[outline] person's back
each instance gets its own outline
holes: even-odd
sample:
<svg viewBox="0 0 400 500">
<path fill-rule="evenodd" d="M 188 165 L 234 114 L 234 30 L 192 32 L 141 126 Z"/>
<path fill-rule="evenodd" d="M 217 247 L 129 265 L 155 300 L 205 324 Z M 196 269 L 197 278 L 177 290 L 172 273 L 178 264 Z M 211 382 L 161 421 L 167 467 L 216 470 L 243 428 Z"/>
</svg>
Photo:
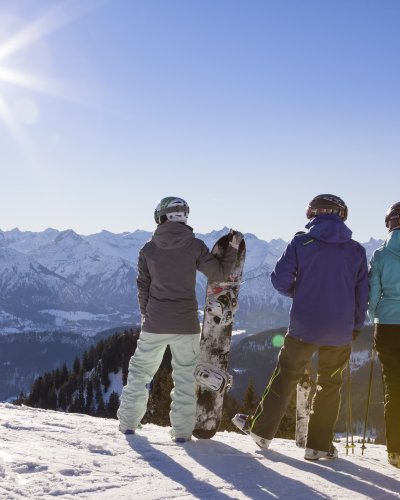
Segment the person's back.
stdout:
<svg viewBox="0 0 400 500">
<path fill-rule="evenodd" d="M 360 329 L 364 320 L 367 295 L 367 273 L 365 249 L 357 242 L 351 239 L 352 233 L 341 218 L 336 214 L 319 214 L 307 224 L 308 232 L 297 236 L 290 243 L 271 276 L 272 285 L 282 294 L 293 297 L 288 333 L 307 342 L 312 342 L 322 345 L 336 345 L 347 344 L 352 340 L 353 330 Z M 364 294 L 360 297 L 357 288 L 360 284 Z"/>
<path fill-rule="evenodd" d="M 230 245 L 227 249 L 223 262 L 217 261 L 209 252 L 204 242 L 196 238 L 191 227 L 180 222 L 168 220 L 158 226 L 151 240 L 143 246 L 139 254 L 137 287 L 141 311 L 144 316 L 142 326 L 143 330 L 154 333 L 172 332 L 177 333 L 199 333 L 198 308 L 195 291 L 197 270 L 204 273 L 208 278 L 216 281 L 225 279 L 236 258 L 236 252 Z"/>
<path fill-rule="evenodd" d="M 371 261 L 371 289 L 369 307 L 369 311 L 371 319 L 375 319 L 375 323 L 392 324 L 400 324 L 400 230 L 396 229 L 391 231 L 388 236 L 382 247 L 376 250 L 373 255 Z"/>
<path fill-rule="evenodd" d="M 318 351 L 318 372 L 317 383 L 319 390 L 314 394 L 308 429 L 305 459 L 337 458 L 337 451 L 331 442 L 340 404 L 340 390 L 342 382 L 342 372 L 349 360 L 353 333 L 362 327 L 367 306 L 368 290 L 367 267 L 365 251 L 361 245 L 351 239 L 351 231 L 343 224 L 347 217 L 347 207 L 342 198 L 328 194 L 315 197 L 308 206 L 306 216 L 311 221 L 307 224 L 308 232 L 296 235 L 278 261 L 271 276 L 272 285 L 282 294 L 293 298 L 289 325 L 274 373 L 267 384 L 260 403 L 253 416 L 238 414 L 233 418 L 234 424 L 241 429 L 248 430 L 254 441 L 263 449 L 267 449 L 276 433 L 298 382 L 303 375 L 313 353 Z"/>
<path fill-rule="evenodd" d="M 384 384 L 385 403 L 384 408 L 386 437 L 389 463 L 400 468 L 400 434 L 399 430 L 400 414 L 400 366 L 399 362 L 400 356 L 400 203 L 396 203 L 389 208 L 386 214 L 385 221 L 389 234 L 382 247 L 376 250 L 371 258 L 369 276 L 370 283 L 369 312 L 370 318 L 375 322 L 375 330 L 374 337 L 376 350 L 381 363 Z"/>
</svg>

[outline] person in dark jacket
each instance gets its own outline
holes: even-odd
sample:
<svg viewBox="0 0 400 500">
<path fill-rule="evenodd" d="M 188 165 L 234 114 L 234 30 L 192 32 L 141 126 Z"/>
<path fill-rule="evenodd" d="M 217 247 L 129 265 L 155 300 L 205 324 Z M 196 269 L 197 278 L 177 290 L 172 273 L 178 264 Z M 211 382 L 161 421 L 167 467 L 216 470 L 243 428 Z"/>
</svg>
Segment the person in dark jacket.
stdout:
<svg viewBox="0 0 400 500">
<path fill-rule="evenodd" d="M 400 468 L 400 202 L 393 205 L 388 209 L 385 219 L 385 224 L 389 231 L 389 236 L 381 247 L 374 252 L 370 262 L 369 279 L 370 283 L 369 306 L 369 315 L 375 324 L 375 346 L 382 368 L 385 400 L 384 409 L 388 458 L 389 463 Z"/>
<path fill-rule="evenodd" d="M 199 355 L 200 326 L 198 319 L 198 307 L 195 293 L 196 271 L 201 271 L 208 279 L 216 281 L 226 281 L 236 259 L 238 246 L 242 238 L 241 233 L 232 231 L 231 241 L 221 261 L 210 253 L 204 242 L 196 238 L 191 227 L 186 224 L 190 208 L 183 199 L 176 197 L 167 197 L 160 201 L 155 211 L 155 219 L 158 226 L 151 239 L 139 252 L 137 284 L 139 304 L 142 317 L 142 329 L 136 350 L 130 361 L 127 383 L 122 392 L 120 406 L 117 413 L 120 431 L 126 434 L 133 434 L 138 427 L 146 411 L 148 399 L 148 386 L 161 363 L 165 349 L 169 345 L 171 349 L 174 387 L 171 393 L 172 402 L 170 414 L 172 439 L 178 442 L 190 440 L 195 423 L 196 405 L 194 374 Z"/>
<path fill-rule="evenodd" d="M 261 448 L 267 449 L 277 430 L 298 382 L 315 351 L 319 353 L 317 390 L 313 399 L 308 429 L 305 458 L 311 460 L 322 458 L 337 458 L 337 451 L 332 444 L 334 427 L 338 416 L 343 371 L 349 359 L 352 339 L 360 330 L 364 322 L 368 298 L 368 273 L 365 249 L 358 243 L 351 239 L 352 233 L 345 223 L 348 211 L 345 203 L 338 196 L 325 194 L 314 197 L 307 209 L 307 218 L 311 220 L 306 226 L 308 232 L 296 235 L 284 251 L 271 275 L 272 284 L 278 292 L 293 299 L 288 330 L 278 358 L 277 366 L 267 386 L 254 416 L 250 417 L 237 414 L 232 421 L 240 428 L 246 430 Z"/>
</svg>

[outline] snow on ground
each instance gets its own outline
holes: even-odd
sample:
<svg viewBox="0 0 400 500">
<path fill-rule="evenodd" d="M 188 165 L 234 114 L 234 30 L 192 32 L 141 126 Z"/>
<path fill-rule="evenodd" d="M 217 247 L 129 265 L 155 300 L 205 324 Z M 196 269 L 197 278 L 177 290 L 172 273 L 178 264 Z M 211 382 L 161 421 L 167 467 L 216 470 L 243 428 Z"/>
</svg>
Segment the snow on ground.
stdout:
<svg viewBox="0 0 400 500">
<path fill-rule="evenodd" d="M 297 448 L 292 441 L 276 439 L 265 455 L 255 449 L 254 443 L 246 436 L 233 433 L 218 433 L 213 440 L 195 440 L 179 446 L 170 440 L 168 429 L 148 424 L 134 436 L 127 437 L 118 432 L 116 421 L 75 414 L 67 414 L 0 403 L 0 500 L 27 499 L 105 499 L 110 500 L 141 499 L 255 499 L 280 498 L 301 500 L 320 499 L 385 499 L 400 498 L 400 470 L 387 465 L 385 447 L 369 444 L 363 458 L 358 444 L 354 455 L 345 456 L 343 445 L 339 445 L 340 459 L 330 461 L 308 462 L 303 459 L 303 450 Z"/>
</svg>

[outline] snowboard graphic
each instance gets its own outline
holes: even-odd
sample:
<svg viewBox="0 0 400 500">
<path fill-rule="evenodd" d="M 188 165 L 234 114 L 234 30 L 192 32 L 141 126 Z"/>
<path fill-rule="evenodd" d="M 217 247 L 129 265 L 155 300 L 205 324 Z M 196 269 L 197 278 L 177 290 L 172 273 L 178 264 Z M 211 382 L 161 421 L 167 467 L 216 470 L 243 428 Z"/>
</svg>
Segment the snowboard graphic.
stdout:
<svg viewBox="0 0 400 500">
<path fill-rule="evenodd" d="M 230 275 L 225 282 L 208 282 L 200 346 L 201 350 L 199 363 L 196 369 L 197 389 L 197 412 L 196 423 L 193 435 L 198 438 L 208 439 L 214 436 L 218 429 L 222 416 L 224 395 L 232 383 L 232 379 L 227 370 L 233 324 L 234 316 L 237 309 L 238 296 L 246 252 L 245 241 L 241 240 L 239 247 L 237 258 Z M 229 244 L 230 238 L 229 234 L 220 238 L 211 250 L 214 255 L 221 257 Z"/>
<path fill-rule="evenodd" d="M 297 446 L 302 448 L 306 447 L 307 434 L 310 411 L 311 403 L 311 395 L 314 383 L 311 377 L 311 364 L 306 367 L 304 374 L 297 385 L 296 414 L 296 428 L 295 437 Z"/>
</svg>

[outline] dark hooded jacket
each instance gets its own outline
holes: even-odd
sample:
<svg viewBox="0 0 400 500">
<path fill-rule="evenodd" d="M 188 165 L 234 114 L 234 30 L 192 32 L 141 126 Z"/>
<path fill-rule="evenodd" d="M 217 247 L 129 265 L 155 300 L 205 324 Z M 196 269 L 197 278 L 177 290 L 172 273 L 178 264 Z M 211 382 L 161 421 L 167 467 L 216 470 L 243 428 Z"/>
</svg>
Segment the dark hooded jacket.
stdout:
<svg viewBox="0 0 400 500">
<path fill-rule="evenodd" d="M 358 330 L 363 326 L 368 300 L 368 272 L 365 249 L 357 242 L 351 239 L 352 232 L 337 215 L 320 215 L 311 220 L 307 225 L 308 232 L 297 236 L 292 240 L 279 260 L 271 276 L 273 286 L 282 294 L 293 298 L 288 333 L 306 342 L 329 346 L 345 345 L 352 341 L 353 330 Z"/>
<path fill-rule="evenodd" d="M 201 271 L 211 281 L 225 281 L 229 274 L 236 259 L 237 252 L 229 245 L 221 261 L 211 254 L 204 242 L 196 238 L 192 230 L 189 226 L 176 222 L 168 221 L 157 227 L 151 241 L 145 244 L 139 253 L 137 285 L 139 302 L 141 313 L 144 317 L 142 328 L 145 332 L 156 333 L 197 334 L 201 331 L 198 319 L 198 306 L 195 293 L 196 277 L 196 270 Z"/>
</svg>

